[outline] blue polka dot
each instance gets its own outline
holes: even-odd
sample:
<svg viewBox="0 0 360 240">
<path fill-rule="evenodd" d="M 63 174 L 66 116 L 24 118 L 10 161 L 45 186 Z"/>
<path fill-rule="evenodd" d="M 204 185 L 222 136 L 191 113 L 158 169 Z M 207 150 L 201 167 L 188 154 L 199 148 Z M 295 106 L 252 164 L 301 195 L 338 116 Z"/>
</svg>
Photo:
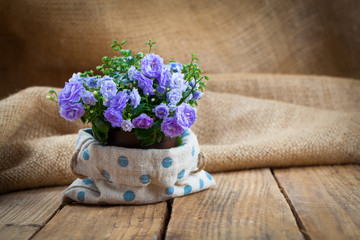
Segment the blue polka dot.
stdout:
<svg viewBox="0 0 360 240">
<path fill-rule="evenodd" d="M 212 180 L 212 176 L 207 172 L 205 170 L 206 175 L 209 180 Z"/>
<path fill-rule="evenodd" d="M 193 145 L 191 155 L 194 156 L 195 154 L 195 147 Z"/>
<path fill-rule="evenodd" d="M 82 183 L 89 184 L 93 184 L 94 183 L 92 179 L 88 178 L 89 179 L 85 179 L 81 180 L 84 182 Z"/>
<path fill-rule="evenodd" d="M 134 192 L 129 190 L 130 191 L 126 191 L 123 195 L 124 200 L 127 201 L 133 201 L 135 198 L 135 194 Z"/>
<path fill-rule="evenodd" d="M 165 158 L 162 160 L 162 166 L 165 168 L 169 168 L 172 164 L 172 159 L 169 157 Z"/>
<path fill-rule="evenodd" d="M 102 169 L 101 174 L 105 179 L 109 180 L 110 178 L 110 174 L 105 170 L 103 170 Z"/>
<path fill-rule="evenodd" d="M 76 144 L 77 146 L 80 140 L 80 136 L 77 140 Z"/>
<path fill-rule="evenodd" d="M 123 156 L 121 156 L 118 158 L 118 162 L 121 167 L 127 167 L 129 161 L 128 161 L 127 157 Z"/>
<path fill-rule="evenodd" d="M 186 185 L 184 188 L 184 193 L 185 195 L 190 193 L 192 191 L 192 187 L 190 185 Z"/>
<path fill-rule="evenodd" d="M 182 179 L 183 178 L 185 173 L 185 169 L 184 169 L 180 171 L 177 176 L 178 179 Z"/>
<path fill-rule="evenodd" d="M 170 195 L 174 193 L 174 187 L 170 187 L 165 190 L 165 191 L 167 195 Z"/>
<path fill-rule="evenodd" d="M 140 180 L 142 184 L 148 184 L 150 181 L 150 176 L 147 174 L 142 175 L 140 176 Z"/>
<path fill-rule="evenodd" d="M 83 153 L 83 156 L 84 160 L 89 160 L 89 152 L 87 148 Z"/>
<path fill-rule="evenodd" d="M 84 191 L 80 191 L 79 193 L 78 191 L 77 197 L 78 201 L 83 202 L 84 202 L 85 198 L 85 192 Z"/>
<path fill-rule="evenodd" d="M 200 185 L 200 189 L 202 189 L 204 185 L 204 183 L 202 179 L 200 177 L 199 181 Z"/>
</svg>

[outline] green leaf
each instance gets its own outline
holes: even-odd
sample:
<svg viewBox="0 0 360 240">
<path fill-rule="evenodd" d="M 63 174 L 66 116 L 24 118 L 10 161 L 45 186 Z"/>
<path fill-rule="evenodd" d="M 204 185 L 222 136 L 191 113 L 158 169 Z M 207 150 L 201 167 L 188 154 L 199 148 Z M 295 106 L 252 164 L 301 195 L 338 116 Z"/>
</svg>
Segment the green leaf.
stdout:
<svg viewBox="0 0 360 240">
<path fill-rule="evenodd" d="M 130 66 L 135 64 L 136 59 L 134 58 L 132 58 L 128 60 L 128 65 Z"/>
<path fill-rule="evenodd" d="M 155 129 L 159 129 L 161 125 L 161 122 L 163 122 L 159 119 L 155 121 L 153 125 L 154 130 Z"/>
<path fill-rule="evenodd" d="M 131 54 L 131 50 L 130 49 L 124 50 L 126 49 L 123 49 L 119 51 L 126 57 L 130 56 Z"/>
<path fill-rule="evenodd" d="M 165 133 L 162 132 L 158 133 L 157 140 L 158 143 L 160 143 L 163 138 L 164 134 Z"/>
<path fill-rule="evenodd" d="M 144 53 L 140 52 L 138 53 L 134 56 L 138 59 L 142 59 L 145 55 Z"/>
<path fill-rule="evenodd" d="M 108 134 L 108 132 L 110 128 L 110 126 L 104 122 L 101 118 L 102 117 L 96 116 L 98 117 L 95 117 L 93 122 L 92 123 L 92 127 L 93 131 L 96 136 L 102 143 L 107 144 Z"/>
<path fill-rule="evenodd" d="M 144 139 L 148 138 L 149 136 L 153 137 L 154 133 L 154 128 L 144 129 L 137 128 L 135 129 L 134 130 L 134 131 L 137 136 L 137 138 L 141 140 Z"/>
<path fill-rule="evenodd" d="M 141 140 L 141 146 L 147 146 L 155 143 L 156 138 L 155 134 L 156 130 L 152 127 L 148 129 L 138 129 L 138 128 L 134 130 L 135 133 L 138 139 Z"/>
<path fill-rule="evenodd" d="M 81 121 L 85 124 L 86 123 L 86 119 L 85 116 L 81 116 Z"/>
<path fill-rule="evenodd" d="M 181 146 L 182 144 L 182 140 L 180 136 L 177 136 L 177 146 Z"/>
<path fill-rule="evenodd" d="M 141 140 L 141 146 L 143 147 L 151 145 L 155 143 L 155 138 L 151 136 L 147 137 L 149 138 L 145 138 Z"/>
<path fill-rule="evenodd" d="M 110 61 L 110 58 L 108 56 L 104 56 L 102 59 L 103 62 L 106 63 Z"/>
<path fill-rule="evenodd" d="M 133 116 L 137 116 L 140 112 L 145 106 L 147 104 L 144 103 L 139 105 L 137 107 L 131 111 L 131 115 Z"/>
</svg>

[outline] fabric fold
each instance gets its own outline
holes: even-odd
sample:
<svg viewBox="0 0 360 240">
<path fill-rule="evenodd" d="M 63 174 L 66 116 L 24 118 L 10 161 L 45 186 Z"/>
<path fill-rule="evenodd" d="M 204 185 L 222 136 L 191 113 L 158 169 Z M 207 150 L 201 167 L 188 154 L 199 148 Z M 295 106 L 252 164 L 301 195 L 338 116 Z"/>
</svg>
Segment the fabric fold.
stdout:
<svg viewBox="0 0 360 240">
<path fill-rule="evenodd" d="M 263 74 L 210 74 L 209 88 L 199 102 L 197 113 L 198 117 L 191 129 L 197 136 L 201 150 L 205 157 L 205 170 L 211 172 L 267 167 L 281 167 L 332 164 L 360 163 L 360 81 L 352 79 L 330 77 Z M 69 164 L 76 142 L 79 129 L 90 127 L 79 122 L 68 122 L 60 117 L 58 106 L 46 99 L 48 87 L 34 87 L 29 88 L 0 101 L 0 123 L 2 136 L 0 140 L 0 193 L 36 187 L 67 184 L 74 181 L 75 177 L 71 172 Z"/>
</svg>

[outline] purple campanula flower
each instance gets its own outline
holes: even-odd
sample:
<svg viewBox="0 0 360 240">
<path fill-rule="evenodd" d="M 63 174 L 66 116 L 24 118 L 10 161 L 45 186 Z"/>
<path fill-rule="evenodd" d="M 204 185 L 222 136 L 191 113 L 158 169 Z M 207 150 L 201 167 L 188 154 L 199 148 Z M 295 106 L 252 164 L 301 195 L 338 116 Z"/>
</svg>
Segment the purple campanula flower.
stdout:
<svg viewBox="0 0 360 240">
<path fill-rule="evenodd" d="M 83 105 L 80 103 L 66 103 L 68 104 L 63 104 L 60 108 L 60 115 L 64 118 L 69 121 L 72 121 L 80 119 L 81 117 L 85 112 Z"/>
<path fill-rule="evenodd" d="M 134 81 L 135 80 L 134 75 L 136 71 L 136 70 L 135 66 L 131 66 L 128 71 L 128 76 L 130 81 Z"/>
<path fill-rule="evenodd" d="M 103 82 L 108 81 L 114 81 L 114 79 L 106 75 L 106 76 L 101 77 L 103 78 L 99 78 L 98 77 L 97 82 L 98 87 L 102 85 Z"/>
<path fill-rule="evenodd" d="M 177 62 L 178 63 L 170 63 L 168 66 L 170 70 L 174 73 L 181 73 L 182 67 L 181 63 Z"/>
<path fill-rule="evenodd" d="M 167 105 L 163 103 L 157 106 L 152 110 L 159 119 L 163 119 L 167 117 L 169 114 L 169 109 Z"/>
<path fill-rule="evenodd" d="M 159 84 L 156 89 L 160 94 L 164 94 L 164 93 L 166 89 L 169 85 L 170 84 L 170 80 L 172 76 L 169 70 L 165 67 L 163 67 L 163 68 L 160 75 L 157 79 Z"/>
<path fill-rule="evenodd" d="M 85 91 L 85 89 L 82 84 L 78 82 L 68 83 L 66 81 L 65 86 L 59 93 L 58 102 L 60 107 L 63 105 L 70 103 L 74 103 L 79 102 L 81 98 L 81 94 Z"/>
<path fill-rule="evenodd" d="M 175 112 L 175 116 L 174 116 L 176 119 L 178 124 L 185 129 L 189 128 L 195 121 L 197 117 L 196 114 L 195 109 L 188 104 L 182 103 L 182 104 L 178 106 Z"/>
<path fill-rule="evenodd" d="M 77 73 L 75 75 L 75 72 L 69 80 L 69 83 L 83 83 L 85 79 L 79 75 L 82 73 L 79 72 Z"/>
<path fill-rule="evenodd" d="M 193 99 L 193 94 L 189 94 L 189 95 L 185 100 L 185 102 L 187 102 Z"/>
<path fill-rule="evenodd" d="M 124 120 L 121 125 L 121 128 L 126 132 L 131 132 L 131 131 L 134 127 L 134 126 L 130 120 Z"/>
<path fill-rule="evenodd" d="M 199 99 L 203 96 L 203 92 L 199 91 L 195 91 L 194 93 L 193 91 L 193 96 L 192 100 L 193 100 L 195 101 Z"/>
<path fill-rule="evenodd" d="M 140 104 L 141 97 L 140 96 L 137 89 L 135 88 L 134 87 L 130 94 L 131 105 L 135 108 Z"/>
<path fill-rule="evenodd" d="M 115 109 L 117 111 L 122 112 L 124 108 L 125 108 L 127 103 L 129 99 L 129 97 L 126 91 L 119 91 L 109 102 L 109 107 Z"/>
<path fill-rule="evenodd" d="M 153 119 L 145 114 L 144 113 L 133 119 L 132 124 L 133 122 L 134 127 L 138 128 L 147 129 L 151 127 L 152 127 L 153 123 Z"/>
<path fill-rule="evenodd" d="M 103 81 L 101 85 L 100 91 L 103 96 L 108 100 L 112 99 L 116 94 L 117 92 L 117 86 L 113 80 L 111 79 L 109 80 Z M 103 80 L 105 78 L 104 76 Z"/>
<path fill-rule="evenodd" d="M 102 83 L 104 81 L 109 81 L 113 80 L 113 78 L 109 76 L 106 75 L 102 77 L 101 79 Z"/>
<path fill-rule="evenodd" d="M 181 100 L 182 96 L 182 92 L 178 89 L 174 89 L 172 90 L 167 93 L 167 102 L 170 104 L 176 104 Z"/>
<path fill-rule="evenodd" d="M 143 90 L 143 94 L 146 95 L 148 93 L 150 95 L 152 94 L 154 89 L 153 88 L 153 80 L 144 76 L 141 72 L 137 71 L 134 75 L 134 77 L 137 81 L 138 79 L 138 86 Z"/>
<path fill-rule="evenodd" d="M 122 123 L 122 116 L 121 112 L 118 111 L 112 108 L 109 108 L 105 110 L 104 115 L 106 119 L 111 125 L 113 127 L 120 127 Z"/>
<path fill-rule="evenodd" d="M 146 54 L 144 58 L 141 61 L 141 70 L 144 75 L 150 78 L 158 78 L 161 73 L 163 66 L 163 59 L 159 56 L 152 53 L 150 54 Z"/>
<path fill-rule="evenodd" d="M 93 106 L 96 105 L 97 100 L 92 92 L 86 91 L 85 90 L 82 94 L 82 99 L 83 103 L 88 104 Z"/>
<path fill-rule="evenodd" d="M 171 137 L 176 137 L 180 135 L 185 129 L 181 126 L 178 123 L 176 118 L 174 117 L 169 117 L 165 119 L 164 119 L 161 125 L 161 130 L 166 136 Z"/>
<path fill-rule="evenodd" d="M 180 73 L 174 73 L 171 78 L 170 81 L 170 87 L 173 89 L 180 89 L 181 91 L 185 91 L 187 87 L 186 83 L 185 85 L 184 75 Z"/>
<path fill-rule="evenodd" d="M 168 105 L 170 112 L 174 112 L 175 111 L 177 107 L 176 104 L 173 104 L 172 103 L 168 104 Z"/>
<path fill-rule="evenodd" d="M 96 88 L 96 87 L 100 86 L 100 84 L 97 78 L 98 77 L 87 77 L 85 80 L 86 85 L 90 88 Z"/>
<path fill-rule="evenodd" d="M 166 89 L 166 88 L 163 87 L 159 85 L 156 87 L 156 91 L 160 93 L 160 94 L 164 94 L 164 93 Z"/>
<path fill-rule="evenodd" d="M 194 86 L 196 83 L 195 79 L 193 77 L 189 84 L 191 87 L 191 88 L 194 87 Z M 197 84 L 194 89 L 198 89 L 198 84 Z"/>
</svg>

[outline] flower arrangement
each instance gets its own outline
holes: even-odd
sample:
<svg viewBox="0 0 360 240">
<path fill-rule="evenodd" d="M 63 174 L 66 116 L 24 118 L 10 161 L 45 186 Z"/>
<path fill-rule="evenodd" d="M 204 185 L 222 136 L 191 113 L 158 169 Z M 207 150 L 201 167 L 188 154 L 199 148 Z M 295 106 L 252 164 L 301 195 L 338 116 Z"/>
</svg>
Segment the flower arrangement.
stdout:
<svg viewBox="0 0 360 240">
<path fill-rule="evenodd" d="M 194 123 L 197 117 L 196 112 L 197 101 L 202 97 L 206 85 L 204 81 L 210 78 L 200 75 L 202 71 L 198 66 L 198 59 L 196 54 L 192 54 L 190 64 L 183 64 L 170 60 L 168 64 L 164 64 L 163 59 L 159 56 L 151 52 L 152 47 L 157 45 L 151 39 L 145 44 L 149 45 L 149 54 L 140 53 L 133 55 L 131 49 L 122 49 L 126 41 L 118 43 L 115 39 L 111 47 L 114 51 L 119 51 L 122 55 L 111 58 L 106 56 L 102 58 L 103 64 L 96 68 L 103 74 L 95 76 L 93 70 L 75 74 L 65 83 L 65 87 L 58 94 L 50 88 L 48 99 L 58 103 L 60 110 L 60 115 L 68 121 L 72 121 L 80 119 L 85 123 L 91 123 L 93 132 L 98 139 L 104 144 L 108 143 L 108 134 L 110 129 L 117 129 L 122 131 L 135 133 L 142 146 L 148 146 L 161 141 L 165 135 L 171 138 L 178 137 Z"/>
</svg>

